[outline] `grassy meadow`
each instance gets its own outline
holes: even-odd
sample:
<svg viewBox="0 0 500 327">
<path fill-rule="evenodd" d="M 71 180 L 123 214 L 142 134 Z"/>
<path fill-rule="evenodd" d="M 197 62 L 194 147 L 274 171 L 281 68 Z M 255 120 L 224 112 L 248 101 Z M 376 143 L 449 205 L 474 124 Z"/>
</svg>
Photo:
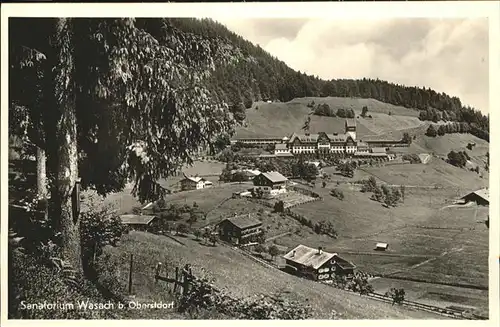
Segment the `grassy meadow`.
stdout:
<svg viewBox="0 0 500 327">
<path fill-rule="evenodd" d="M 376 301 L 311 281 L 298 278 L 278 270 L 265 267 L 232 249 L 221 245 L 214 247 L 205 245 L 202 241 L 197 241 L 189 237 L 177 237 L 183 244 L 176 242 L 168 237 L 139 232 L 133 232 L 123 237 L 121 244 L 115 248 L 110 247 L 105 250 L 121 265 L 123 273 L 121 283 L 127 284 L 128 259 L 130 254 L 134 254 L 134 272 L 133 287 L 138 299 L 160 300 L 164 297 L 169 299 L 168 293 L 163 286 L 154 283 L 153 273 L 155 265 L 159 261 L 165 263 L 172 273 L 174 266 L 181 266 L 187 263 L 191 264 L 195 274 L 202 275 L 207 275 L 215 280 L 217 287 L 225 290 L 233 296 L 241 298 L 263 294 L 273 294 L 280 291 L 292 299 L 306 302 L 313 306 L 313 318 L 326 319 L 330 318 L 333 310 L 341 313 L 341 319 L 438 319 L 443 317 L 430 313 L 416 311 Z"/>
</svg>

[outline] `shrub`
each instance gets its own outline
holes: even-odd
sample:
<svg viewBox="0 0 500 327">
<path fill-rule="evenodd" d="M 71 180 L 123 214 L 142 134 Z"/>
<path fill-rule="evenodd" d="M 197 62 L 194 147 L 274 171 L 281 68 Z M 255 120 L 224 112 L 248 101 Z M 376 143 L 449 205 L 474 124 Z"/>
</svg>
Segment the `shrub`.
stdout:
<svg viewBox="0 0 500 327">
<path fill-rule="evenodd" d="M 206 277 L 201 278 L 194 278 L 188 293 L 181 297 L 178 309 L 179 312 L 188 312 L 192 315 L 199 316 L 205 312 L 217 312 L 228 317 L 236 319 L 256 319 L 260 320 L 269 319 L 286 319 L 291 320 L 307 319 L 311 317 L 311 306 L 306 304 L 285 299 L 279 292 L 270 296 L 262 296 L 243 299 L 232 298 L 214 287 L 214 281 Z"/>
<path fill-rule="evenodd" d="M 117 319 L 117 312 L 113 310 L 82 310 L 78 308 L 78 303 L 89 301 L 95 303 L 102 303 L 106 301 L 89 282 L 79 276 L 78 280 L 78 284 L 70 286 L 65 283 L 62 272 L 54 268 L 48 267 L 41 258 L 36 258 L 26 255 L 19 256 L 15 255 L 10 258 L 9 267 L 9 310 L 8 315 L 10 319 Z M 36 303 L 44 303 L 45 300 L 48 303 L 73 304 L 73 308 L 49 310 L 27 310 L 22 308 L 21 304 Z"/>
<path fill-rule="evenodd" d="M 333 225 L 330 221 L 326 221 L 324 220 L 314 225 L 314 231 L 318 234 L 322 234 L 327 235 L 336 239 L 338 235 Z"/>
<path fill-rule="evenodd" d="M 268 253 L 270 254 L 273 259 L 277 256 L 280 252 L 277 246 L 275 245 L 271 245 L 268 249 Z"/>
<path fill-rule="evenodd" d="M 387 292 L 384 294 L 388 297 L 392 298 L 392 305 L 397 304 L 401 305 L 403 302 L 405 298 L 405 292 L 403 288 L 400 289 L 392 288 Z"/>
<path fill-rule="evenodd" d="M 333 196 L 339 199 L 339 200 L 343 200 L 344 199 L 344 195 L 342 191 L 339 189 L 336 188 L 334 189 L 329 193 Z"/>
<path fill-rule="evenodd" d="M 377 188 L 377 183 L 375 177 L 371 176 L 370 177 L 370 178 L 366 180 L 363 180 L 362 183 L 361 192 L 374 192 Z"/>
<path fill-rule="evenodd" d="M 261 244 L 259 244 L 255 246 L 254 251 L 258 253 L 262 253 L 267 251 L 266 247 Z"/>
<path fill-rule="evenodd" d="M 408 161 L 412 164 L 422 163 L 420 157 L 416 154 L 404 154 L 402 157 L 402 158 L 404 161 Z"/>
<path fill-rule="evenodd" d="M 360 295 L 364 295 L 375 292 L 373 287 L 368 281 L 367 276 L 361 274 L 357 274 L 351 281 L 347 282 L 347 288 L 355 292 L 360 293 Z"/>
<path fill-rule="evenodd" d="M 371 199 L 375 201 L 380 202 L 384 199 L 384 195 L 381 189 L 377 186 L 373 192 L 373 196 L 372 194 Z"/>
<path fill-rule="evenodd" d="M 454 166 L 462 168 L 466 166 L 467 160 L 470 160 L 470 158 L 466 152 L 464 151 L 454 152 L 456 151 L 450 151 L 447 156 L 447 162 Z"/>
<path fill-rule="evenodd" d="M 365 117 L 367 112 L 368 112 L 368 108 L 367 106 L 363 106 L 361 116 L 364 118 Z"/>
<path fill-rule="evenodd" d="M 82 256 L 84 267 L 90 267 L 93 263 L 94 259 L 102 254 L 103 248 L 107 245 L 116 246 L 120 239 L 126 228 L 121 222 L 121 220 L 112 206 L 108 206 L 102 205 L 102 198 L 95 196 L 88 196 L 85 208 L 81 213 L 80 229 L 82 252 Z"/>
<path fill-rule="evenodd" d="M 209 240 L 212 244 L 212 246 L 216 246 L 216 244 L 218 240 L 218 238 L 216 234 L 212 233 L 211 233 L 209 237 Z"/>
<path fill-rule="evenodd" d="M 277 212 L 283 212 L 284 210 L 284 203 L 281 199 L 280 201 L 277 201 L 274 205 L 274 211 Z"/>
<path fill-rule="evenodd" d="M 437 132 L 434 126 L 434 125 L 430 124 L 428 128 L 425 135 L 432 137 L 436 137 L 437 136 Z"/>
<path fill-rule="evenodd" d="M 402 139 L 402 143 L 406 144 L 410 144 L 412 143 L 412 139 L 410 135 L 409 134 L 405 132 L 403 135 Z"/>
<path fill-rule="evenodd" d="M 183 235 L 187 233 L 188 233 L 189 229 L 187 225 L 183 223 L 181 223 L 177 225 L 176 232 L 181 235 Z"/>
</svg>

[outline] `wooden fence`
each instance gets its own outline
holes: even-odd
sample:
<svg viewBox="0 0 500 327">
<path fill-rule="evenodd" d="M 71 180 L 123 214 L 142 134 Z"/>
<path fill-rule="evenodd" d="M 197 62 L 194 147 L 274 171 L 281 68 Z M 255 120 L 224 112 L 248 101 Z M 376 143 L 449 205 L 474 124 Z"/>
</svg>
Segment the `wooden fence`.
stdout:
<svg viewBox="0 0 500 327">
<path fill-rule="evenodd" d="M 291 185 L 292 186 L 288 186 L 288 188 L 298 193 L 299 193 L 315 198 L 320 198 L 322 197 L 318 194 L 310 190 L 295 186 Z"/>
<path fill-rule="evenodd" d="M 488 317 L 477 315 L 472 313 L 468 314 L 463 310 L 447 307 L 446 308 L 434 306 L 408 300 L 403 300 L 401 305 L 417 310 L 430 312 L 456 319 L 484 320 L 488 320 Z M 393 304 L 393 299 L 387 295 L 375 292 L 365 294 L 365 295 L 375 300 Z M 324 282 L 319 282 L 332 287 L 339 288 L 333 284 L 328 284 Z M 341 288 L 340 289 L 350 292 L 356 292 L 348 289 Z"/>
<path fill-rule="evenodd" d="M 290 205 L 285 205 L 285 209 L 290 209 L 295 207 L 301 205 L 308 203 L 309 203 L 322 200 L 322 198 L 318 197 L 316 198 L 312 198 L 308 200 L 307 200 L 297 203 Z"/>
<path fill-rule="evenodd" d="M 189 291 L 195 278 L 189 265 L 185 265 L 182 269 L 178 267 L 175 267 L 175 272 L 173 276 L 169 276 L 169 271 L 165 268 L 166 266 L 159 262 L 155 269 L 155 282 L 162 281 L 167 282 L 171 287 L 174 294 L 179 294 L 186 295 Z"/>
</svg>

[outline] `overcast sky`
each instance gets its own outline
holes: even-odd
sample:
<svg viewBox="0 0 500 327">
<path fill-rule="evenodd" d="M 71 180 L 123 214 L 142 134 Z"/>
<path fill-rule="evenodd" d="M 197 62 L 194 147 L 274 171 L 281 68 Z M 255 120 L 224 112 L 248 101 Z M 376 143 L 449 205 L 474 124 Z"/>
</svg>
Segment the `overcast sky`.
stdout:
<svg viewBox="0 0 500 327">
<path fill-rule="evenodd" d="M 425 86 L 452 96 L 458 96 L 464 105 L 470 105 L 486 113 L 489 109 L 488 38 L 488 19 L 419 19 L 350 20 L 293 19 L 289 18 L 271 19 L 258 18 L 252 19 L 218 19 L 231 30 L 263 48 L 286 63 L 292 68 L 327 79 L 338 78 L 376 78 L 410 86 Z"/>
</svg>

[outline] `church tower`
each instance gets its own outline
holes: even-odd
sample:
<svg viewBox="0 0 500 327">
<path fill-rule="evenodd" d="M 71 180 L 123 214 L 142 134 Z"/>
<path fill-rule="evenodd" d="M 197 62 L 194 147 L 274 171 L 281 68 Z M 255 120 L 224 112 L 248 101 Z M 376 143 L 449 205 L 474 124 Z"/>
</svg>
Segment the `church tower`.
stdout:
<svg viewBox="0 0 500 327">
<path fill-rule="evenodd" d="M 353 119 L 347 118 L 345 122 L 345 131 L 346 137 L 349 136 L 355 141 L 356 141 L 356 123 L 355 119 Z"/>
</svg>

